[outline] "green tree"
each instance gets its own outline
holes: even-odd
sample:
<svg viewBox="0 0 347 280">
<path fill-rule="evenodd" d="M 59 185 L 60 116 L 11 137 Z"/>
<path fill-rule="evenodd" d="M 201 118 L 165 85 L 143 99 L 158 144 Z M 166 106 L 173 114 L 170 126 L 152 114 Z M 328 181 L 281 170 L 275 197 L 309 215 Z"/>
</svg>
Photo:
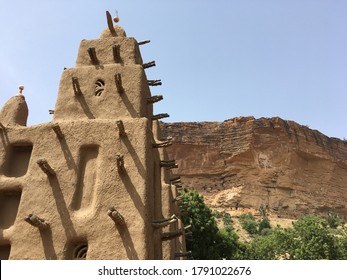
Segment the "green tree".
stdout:
<svg viewBox="0 0 347 280">
<path fill-rule="evenodd" d="M 290 247 L 288 251 L 292 259 L 306 260 L 329 259 L 339 259 L 338 252 L 338 242 L 336 242 L 336 237 L 329 231 L 327 222 L 323 219 L 317 216 L 308 215 L 301 218 L 297 221 L 293 223 L 293 228 L 290 233 L 292 236 L 292 242 Z"/>
<path fill-rule="evenodd" d="M 194 259 L 218 259 L 219 255 L 216 249 L 216 238 L 218 230 L 217 223 L 215 218 L 210 208 L 207 207 L 204 202 L 202 197 L 197 192 L 189 191 L 185 190 L 181 205 L 184 205 L 182 220 L 183 224 L 187 225 L 191 225 L 191 230 L 192 234 L 186 236 L 186 243 L 187 249 L 192 251 L 192 255 Z"/>
<path fill-rule="evenodd" d="M 203 197 L 196 192 L 185 190 L 183 191 L 182 207 L 182 222 L 186 225 L 191 225 L 191 234 L 186 236 L 186 242 L 187 250 L 191 250 L 194 259 L 209 260 L 226 259 L 230 259 L 237 254 L 237 250 L 239 243 L 237 235 L 229 225 L 220 231 L 218 227 L 215 215 L 208 206 L 205 205 Z"/>
<path fill-rule="evenodd" d="M 286 230 L 278 226 L 275 229 L 269 230 L 269 234 L 265 235 L 255 235 L 252 241 L 245 243 L 245 249 L 242 255 L 240 255 L 240 259 L 257 260 L 265 260 L 284 259 L 288 258 L 287 248 L 290 243 L 290 236 L 288 235 Z"/>
<path fill-rule="evenodd" d="M 241 225 L 242 228 L 246 230 L 249 234 L 257 234 L 258 232 L 258 224 L 254 216 L 249 212 L 250 213 L 241 214 L 239 217 L 239 221 Z"/>
<path fill-rule="evenodd" d="M 272 233 L 271 235 L 261 236 L 256 236 L 251 242 L 247 243 L 246 244 L 246 249 L 243 254 L 242 259 L 257 260 L 269 260 L 276 259 L 277 247 L 276 240 L 273 235 Z"/>
<path fill-rule="evenodd" d="M 239 241 L 239 237 L 234 230 L 229 225 L 218 231 L 217 234 L 216 250 L 218 251 L 218 259 L 225 259 L 229 260 L 232 259 L 236 259 L 240 253 L 240 248 L 241 244 Z"/>
</svg>

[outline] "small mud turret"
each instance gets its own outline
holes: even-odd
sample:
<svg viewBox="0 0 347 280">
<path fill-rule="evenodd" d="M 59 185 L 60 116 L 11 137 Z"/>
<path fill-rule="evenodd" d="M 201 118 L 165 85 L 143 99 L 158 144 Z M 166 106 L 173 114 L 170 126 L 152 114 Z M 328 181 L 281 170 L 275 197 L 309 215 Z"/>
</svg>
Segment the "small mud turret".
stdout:
<svg viewBox="0 0 347 280">
<path fill-rule="evenodd" d="M 3 126 L 11 126 L 16 125 L 25 126 L 27 125 L 28 111 L 28 107 L 24 96 L 22 93 L 23 89 L 24 91 L 24 86 L 19 86 L 19 93 L 14 96 L 8 100 L 8 101 L 3 107 L 0 112 L 0 122 L 1 122 Z"/>
</svg>

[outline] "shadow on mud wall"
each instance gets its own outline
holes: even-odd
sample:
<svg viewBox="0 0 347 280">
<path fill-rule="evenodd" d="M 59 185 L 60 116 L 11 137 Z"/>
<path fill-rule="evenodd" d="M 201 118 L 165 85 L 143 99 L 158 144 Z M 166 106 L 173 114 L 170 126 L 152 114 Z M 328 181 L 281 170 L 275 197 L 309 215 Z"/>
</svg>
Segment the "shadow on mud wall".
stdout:
<svg viewBox="0 0 347 280">
<path fill-rule="evenodd" d="M 73 225 L 68 208 L 67 207 L 63 194 L 61 190 L 60 184 L 56 176 L 50 176 L 49 178 L 49 182 L 51 186 L 54 198 L 55 198 L 57 210 L 59 214 L 67 239 L 76 236 L 76 232 Z"/>
<path fill-rule="evenodd" d="M 57 260 L 57 256 L 53 245 L 52 232 L 50 227 L 49 225 L 46 229 L 42 230 L 40 230 L 40 234 L 44 251 L 45 256 L 46 260 Z"/>
<path fill-rule="evenodd" d="M 126 251 L 128 259 L 131 260 L 139 260 L 139 257 L 136 250 L 130 234 L 126 225 L 122 226 L 115 224 L 115 227 L 116 229 L 119 233 L 122 240 L 122 243 Z"/>
</svg>

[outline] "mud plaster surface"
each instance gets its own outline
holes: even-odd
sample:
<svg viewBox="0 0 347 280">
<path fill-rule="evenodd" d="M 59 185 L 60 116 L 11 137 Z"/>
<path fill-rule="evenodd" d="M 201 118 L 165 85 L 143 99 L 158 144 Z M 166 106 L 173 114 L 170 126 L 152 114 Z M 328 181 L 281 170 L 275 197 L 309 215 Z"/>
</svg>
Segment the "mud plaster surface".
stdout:
<svg viewBox="0 0 347 280">
<path fill-rule="evenodd" d="M 162 149 L 154 149 L 152 145 L 160 140 L 157 122 L 151 122 L 152 104 L 148 104 L 147 98 L 151 96 L 145 73 L 141 65 L 142 61 L 135 39 L 129 38 L 111 38 L 104 32 L 101 40 L 82 41 L 77 61 L 77 67 L 64 70 L 61 79 L 54 117 L 52 122 L 30 127 L 25 126 L 28 112 L 24 98 L 15 96 L 1 110 L 0 145 L 0 239 L 1 259 L 75 259 L 77 254 L 87 259 L 151 259 L 174 258 L 175 250 L 182 249 L 182 238 L 172 242 L 161 242 L 161 233 L 182 226 L 178 223 L 169 228 L 155 229 L 152 225 L 153 221 L 172 215 L 178 208 L 174 205 L 173 198 L 176 194 L 176 188 L 166 184 L 164 193 L 161 186 L 168 181 L 171 173 L 160 168 L 160 160 L 167 156 Z M 43 229 L 29 225 L 23 218 L 30 214 L 35 214 L 49 226 Z M 125 220 L 125 226 L 118 225 L 106 214 L 110 206 L 115 207 Z M 114 42 L 119 44 L 122 61 L 118 63 L 112 63 L 111 46 Z M 92 65 L 85 54 L 89 46 L 95 46 L 99 64 Z M 117 74 L 121 74 L 123 91 L 119 92 L 114 80 Z M 117 155 L 124 155 L 124 169 L 117 168 Z M 122 120 L 126 135 L 121 136 L 116 121 Z M 104 84 L 100 95 L 96 95 L 96 84 L 101 79 Z M 40 160 L 45 160 L 49 166 L 46 172 L 36 163 Z M 73 77 L 78 78 L 79 92 L 74 91 Z"/>
</svg>

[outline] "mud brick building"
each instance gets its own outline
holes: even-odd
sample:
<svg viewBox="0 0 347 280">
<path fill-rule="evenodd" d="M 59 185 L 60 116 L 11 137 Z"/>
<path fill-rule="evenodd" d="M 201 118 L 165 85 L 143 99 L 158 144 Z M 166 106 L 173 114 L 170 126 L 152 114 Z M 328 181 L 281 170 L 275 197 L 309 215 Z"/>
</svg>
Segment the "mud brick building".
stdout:
<svg viewBox="0 0 347 280">
<path fill-rule="evenodd" d="M 113 25 L 107 12 L 108 28 L 103 31 L 99 39 L 81 41 L 75 68 L 64 69 L 61 78 L 58 95 L 51 122 L 27 127 L 28 108 L 21 87 L 20 92 L 9 100 L 0 111 L 0 259 L 180 259 L 190 254 L 185 251 L 184 238 L 185 230 L 179 218 L 177 191 L 180 181 L 171 175 L 171 168 L 176 167 L 174 160 L 168 159 L 164 150 L 170 143 L 170 139 L 161 139 L 158 120 L 168 114 L 153 115 L 153 104 L 161 100 L 163 96 L 151 96 L 150 87 L 160 85 L 160 80 L 147 80 L 145 68 L 154 66 L 155 62 L 143 63 L 139 48 L 148 41 L 138 42 L 133 38 L 127 37 L 123 29 Z"/>
</svg>

